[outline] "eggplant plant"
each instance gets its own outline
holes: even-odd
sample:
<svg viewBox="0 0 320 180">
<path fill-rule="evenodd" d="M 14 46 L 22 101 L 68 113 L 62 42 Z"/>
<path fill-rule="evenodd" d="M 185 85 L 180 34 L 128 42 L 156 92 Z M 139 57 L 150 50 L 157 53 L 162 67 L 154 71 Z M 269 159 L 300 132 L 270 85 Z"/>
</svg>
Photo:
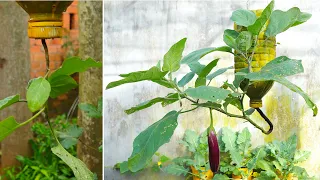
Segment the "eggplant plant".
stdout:
<svg viewBox="0 0 320 180">
<path fill-rule="evenodd" d="M 312 110 L 315 117 L 318 111 L 317 106 L 301 88 L 286 79 L 286 77 L 301 73 L 304 71 L 301 61 L 284 56 L 275 57 L 275 51 L 264 51 L 264 47 L 268 46 L 273 43 L 275 47 L 275 36 L 295 26 L 302 24 L 311 18 L 311 14 L 303 12 L 298 8 L 294 7 L 287 11 L 274 10 L 274 1 L 271 1 L 265 9 L 259 13 L 244 9 L 240 9 L 233 12 L 231 19 L 237 25 L 235 30 L 225 29 L 223 39 L 227 46 L 205 48 L 194 51 L 183 57 L 183 53 L 186 43 L 186 38 L 181 39 L 170 48 L 159 63 L 147 70 L 140 71 L 124 74 L 120 74 L 121 80 L 110 82 L 105 89 L 110 89 L 125 84 L 143 81 L 151 81 L 173 91 L 164 97 L 157 97 L 137 105 L 125 111 L 128 115 L 149 107 L 160 102 L 163 107 L 173 103 L 179 103 L 181 108 L 169 112 L 162 118 L 143 131 L 134 139 L 132 154 L 128 159 L 120 164 L 120 170 L 122 173 L 127 171 L 136 172 L 146 167 L 157 150 L 164 144 L 169 142 L 178 124 L 178 118 L 181 114 L 188 113 L 199 108 L 206 108 L 210 112 L 211 122 L 211 127 L 208 129 L 215 130 L 212 126 L 212 111 L 214 110 L 231 117 L 245 120 L 266 134 L 272 133 L 272 124 L 259 108 L 261 104 L 260 100 L 266 92 L 260 93 L 255 90 L 251 91 L 252 87 L 260 87 L 259 83 L 267 82 L 267 86 L 265 89 L 269 90 L 274 82 L 278 83 L 301 95 L 307 104 Z M 233 54 L 235 58 L 235 67 L 226 67 L 212 71 L 219 62 L 219 58 L 213 60 L 209 63 L 205 65 L 200 63 L 201 58 L 213 52 L 220 52 Z M 220 86 L 213 86 L 209 83 L 220 75 L 233 68 L 236 70 L 233 82 L 227 80 Z M 266 130 L 262 127 L 250 116 L 256 110 L 266 121 L 270 125 L 270 129 Z M 173 74 L 183 66 L 188 66 L 191 70 L 183 78 L 178 80 Z M 251 100 L 258 100 L 250 103 L 252 108 L 244 109 L 244 96 L 249 96 Z M 229 106 L 235 106 L 239 111 L 239 113 L 231 113 L 228 109 Z M 193 107 L 187 110 L 183 104 L 190 103 Z M 196 77 L 194 86 L 190 87 L 190 81 Z M 260 99 L 254 99 L 254 93 L 260 94 Z"/>
<path fill-rule="evenodd" d="M 64 60 L 60 68 L 52 72 L 49 69 L 49 59 L 48 50 L 45 39 L 42 39 L 42 43 L 44 47 L 46 55 L 47 72 L 45 76 L 36 78 L 30 80 L 26 89 L 26 97 L 22 97 L 18 94 L 0 100 L 0 111 L 5 108 L 17 103 L 26 103 L 29 109 L 34 115 L 27 120 L 19 124 L 12 115 L 0 122 L 0 142 L 17 129 L 31 122 L 37 118 L 42 114 L 44 114 L 45 119 L 49 125 L 52 135 L 56 141 L 55 140 L 56 146 L 51 149 L 53 153 L 66 163 L 72 170 L 76 178 L 80 180 L 93 180 L 95 176 L 86 166 L 81 160 L 73 156 L 63 147 L 63 143 L 59 141 L 58 134 L 62 134 L 54 131 L 48 116 L 48 98 L 56 98 L 60 95 L 64 94 L 78 86 L 77 82 L 71 77 L 72 74 L 85 71 L 91 68 L 102 68 L 102 62 L 97 62 L 91 58 L 86 59 L 84 60 L 78 57 L 71 57 Z"/>
</svg>

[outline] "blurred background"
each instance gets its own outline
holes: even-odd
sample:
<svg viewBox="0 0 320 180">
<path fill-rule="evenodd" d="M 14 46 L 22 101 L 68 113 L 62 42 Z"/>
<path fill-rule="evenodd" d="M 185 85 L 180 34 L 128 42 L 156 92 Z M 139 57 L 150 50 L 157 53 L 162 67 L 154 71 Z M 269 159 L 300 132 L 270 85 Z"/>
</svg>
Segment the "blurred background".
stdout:
<svg viewBox="0 0 320 180">
<path fill-rule="evenodd" d="M 184 37 L 188 37 L 184 55 L 201 48 L 223 46 L 223 30 L 228 29 L 233 29 L 233 23 L 230 19 L 232 11 L 240 8 L 249 9 L 262 9 L 267 6 L 270 0 L 215 0 L 211 1 L 104 1 L 104 71 L 103 78 L 104 88 L 111 81 L 119 80 L 119 74 L 148 69 L 156 64 L 173 44 Z M 105 179 L 178 179 L 165 174 L 142 171 L 134 176 L 128 175 L 122 176 L 113 167 L 116 163 L 124 161 L 131 155 L 133 140 L 139 133 L 161 118 L 172 109 L 179 109 L 178 103 L 164 108 L 159 104 L 130 115 L 125 114 L 124 110 L 150 99 L 168 94 L 169 90 L 151 82 L 141 82 L 133 84 L 128 84 L 104 91 L 104 157 Z M 298 148 L 311 151 L 311 158 L 301 166 L 306 168 L 310 174 L 320 180 L 320 147 L 318 141 L 320 137 L 320 116 L 313 117 L 311 110 L 306 107 L 304 99 L 276 82 L 273 87 L 263 99 L 264 105 L 262 109 L 275 125 L 273 132 L 269 135 L 265 135 L 251 125 L 240 119 L 229 118 L 222 114 L 214 112 L 215 127 L 218 129 L 225 126 L 238 130 L 248 127 L 252 134 L 253 146 L 257 146 L 275 139 L 284 140 L 294 133 L 298 135 Z M 320 2 L 315 0 L 282 0 L 275 2 L 275 9 L 287 10 L 292 7 L 297 6 L 304 12 L 312 13 L 312 18 L 304 24 L 293 28 L 277 36 L 277 56 L 284 55 L 294 59 L 301 59 L 304 67 L 304 73 L 287 78 L 300 87 L 319 105 L 320 99 L 319 57 L 320 27 L 319 21 L 320 15 Z M 170 142 L 160 148 L 159 152 L 170 157 L 175 157 L 185 153 L 185 148 L 179 143 L 186 129 L 191 129 L 202 133 L 210 122 L 209 113 L 205 110 L 196 110 L 195 112 L 180 116 L 178 120 L 179 124 Z M 225 53 L 212 53 L 200 61 L 205 64 L 214 58 L 221 58 L 218 64 L 218 68 L 233 66 L 233 55 Z M 229 78 L 232 83 L 234 75 L 233 69 L 213 80 L 212 85 L 220 85 Z M 174 73 L 178 80 L 190 70 L 185 64 L 178 72 Z M 259 116 L 253 115 L 259 124 L 264 123 Z M 250 100 L 245 98 L 246 106 Z"/>
</svg>

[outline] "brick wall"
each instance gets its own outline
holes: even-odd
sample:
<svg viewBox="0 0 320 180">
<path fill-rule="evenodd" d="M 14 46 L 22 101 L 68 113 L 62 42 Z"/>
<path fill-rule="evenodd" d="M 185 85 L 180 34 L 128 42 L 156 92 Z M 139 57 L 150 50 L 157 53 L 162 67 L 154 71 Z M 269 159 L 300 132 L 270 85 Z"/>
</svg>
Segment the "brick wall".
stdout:
<svg viewBox="0 0 320 180">
<path fill-rule="evenodd" d="M 74 1 L 68 8 L 63 15 L 63 22 L 64 34 L 62 38 L 48 39 L 46 40 L 48 47 L 50 63 L 50 69 L 51 71 L 55 70 L 59 68 L 65 58 L 69 56 L 73 56 L 77 55 L 78 43 L 79 30 L 78 19 L 78 2 Z M 44 76 L 46 71 L 46 65 L 44 51 L 42 44 L 40 39 L 30 39 L 30 47 L 31 65 L 30 78 L 35 78 L 40 76 Z M 78 94 L 78 90 L 76 89 L 64 95 L 62 95 L 55 100 L 49 100 L 49 106 L 51 106 L 49 114 L 50 118 L 51 117 L 68 112 L 71 106 Z M 78 77 L 79 76 L 75 75 L 74 77 L 77 81 Z"/>
</svg>

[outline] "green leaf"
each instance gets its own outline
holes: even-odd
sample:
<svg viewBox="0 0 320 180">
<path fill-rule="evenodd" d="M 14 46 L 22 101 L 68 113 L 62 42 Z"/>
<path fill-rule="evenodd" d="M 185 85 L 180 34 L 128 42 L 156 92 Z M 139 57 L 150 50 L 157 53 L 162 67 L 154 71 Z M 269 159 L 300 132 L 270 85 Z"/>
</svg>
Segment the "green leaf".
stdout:
<svg viewBox="0 0 320 180">
<path fill-rule="evenodd" d="M 223 47 L 211 48 L 206 48 L 198 50 L 192 52 L 186 56 L 181 60 L 181 64 L 189 64 L 187 65 L 194 63 L 198 61 L 203 57 L 208 54 L 212 52 L 219 51 L 223 52 L 227 52 L 232 53 L 232 49 L 231 48 L 226 46 L 221 46 Z"/>
<path fill-rule="evenodd" d="M 185 97 L 183 96 L 182 96 L 177 93 L 169 93 L 163 100 L 161 103 L 162 106 L 164 107 L 175 102 L 179 100 L 181 98 L 182 99 Z M 180 98 L 178 97 L 180 96 Z"/>
<path fill-rule="evenodd" d="M 235 87 L 236 88 L 240 87 L 241 82 L 245 80 L 245 76 L 246 76 L 248 72 L 249 74 L 249 70 L 248 68 L 244 68 L 239 71 L 240 72 L 235 73 L 235 78 L 233 82 L 233 84 Z"/>
<path fill-rule="evenodd" d="M 219 60 L 219 58 L 215 59 L 212 61 L 203 69 L 199 75 L 199 77 L 206 77 L 217 64 Z"/>
<path fill-rule="evenodd" d="M 255 168 L 257 162 L 262 159 L 266 156 L 266 152 L 265 152 L 264 148 L 260 148 L 255 151 L 257 152 L 254 152 L 254 157 L 248 161 L 247 166 L 248 170 L 250 171 Z"/>
<path fill-rule="evenodd" d="M 202 77 L 198 77 L 195 82 L 195 87 L 205 86 L 206 84 L 206 78 Z"/>
<path fill-rule="evenodd" d="M 51 88 L 50 84 L 47 80 L 42 77 L 39 77 L 32 81 L 27 91 L 27 95 L 26 95 L 28 106 L 31 112 L 34 112 L 40 109 L 41 109 L 48 99 L 50 94 Z"/>
<path fill-rule="evenodd" d="M 93 174 L 86 166 L 82 161 L 78 159 L 73 156 L 67 151 L 59 144 L 57 146 L 52 148 L 52 152 L 56 155 L 69 166 L 72 170 L 77 180 L 92 180 L 94 179 L 94 175 Z"/>
<path fill-rule="evenodd" d="M 257 18 L 254 12 L 247 10 L 243 9 L 239 9 L 237 10 L 232 13 L 231 20 L 235 22 L 238 25 L 247 27 L 255 23 L 255 22 Z"/>
<path fill-rule="evenodd" d="M 280 56 L 271 61 L 261 68 L 260 72 L 256 72 L 259 73 L 270 73 L 275 75 L 284 77 L 285 76 L 289 76 L 294 75 L 300 73 L 302 73 L 304 70 L 302 65 L 301 60 L 299 60 L 291 59 L 285 56 Z M 249 76 L 254 76 L 252 75 L 247 75 L 246 79 Z"/>
<path fill-rule="evenodd" d="M 82 103 L 78 105 L 79 109 L 83 111 L 87 114 L 87 116 L 94 118 L 101 118 L 102 116 L 102 100 L 100 105 L 100 107 L 98 103 L 98 107 L 95 106 L 91 104 L 86 103 Z"/>
<path fill-rule="evenodd" d="M 178 176 L 182 175 L 186 176 L 189 172 L 190 170 L 186 168 L 183 166 L 182 166 L 175 164 L 172 164 L 168 165 L 168 166 L 164 168 L 164 170 L 166 173 Z"/>
<path fill-rule="evenodd" d="M 239 98 L 238 97 L 234 97 L 230 95 L 225 99 L 225 102 L 223 104 L 224 110 L 227 111 L 227 108 L 229 104 L 230 104 L 239 109 L 240 110 L 242 110 L 242 106 Z"/>
<path fill-rule="evenodd" d="M 250 79 L 252 81 L 265 81 L 272 80 L 277 82 L 285 86 L 290 89 L 290 90 L 299 94 L 303 97 L 306 103 L 313 111 L 313 116 L 316 116 L 318 112 L 318 109 L 316 105 L 304 91 L 299 87 L 289 81 L 283 77 L 279 77 L 279 76 L 268 73 L 262 73 L 258 72 L 255 74 L 251 73 L 246 76 L 246 78 Z"/>
<path fill-rule="evenodd" d="M 55 98 L 71 90 L 72 89 L 76 88 L 78 85 L 76 81 L 71 77 L 68 75 L 59 75 L 61 76 L 56 76 L 48 80 L 51 86 L 51 90 L 50 95 L 51 98 Z"/>
<path fill-rule="evenodd" d="M 221 174 L 215 174 L 213 178 L 213 180 L 229 180 L 230 178 L 228 176 Z"/>
<path fill-rule="evenodd" d="M 310 14 L 305 13 L 301 12 L 299 8 L 295 7 L 294 7 L 286 11 L 276 10 L 272 13 L 270 18 L 270 22 L 266 30 L 265 35 L 268 37 L 273 37 L 280 33 L 285 31 L 291 27 L 301 24 L 307 21 L 311 16 Z"/>
<path fill-rule="evenodd" d="M 297 86 L 286 79 L 282 76 L 287 76 L 303 72 L 303 68 L 300 60 L 296 60 L 290 59 L 284 56 L 282 56 L 275 59 L 267 64 L 258 72 L 253 72 L 248 74 L 243 78 L 247 78 L 251 81 L 266 81 L 270 80 L 275 81 L 285 86 L 291 90 L 301 95 L 304 99 L 307 104 L 313 111 L 313 115 L 316 116 L 318 111 L 318 109 L 314 102 Z"/>
<path fill-rule="evenodd" d="M 0 142 L 9 135 L 13 132 L 19 127 L 19 125 L 16 121 L 13 116 L 11 116 L 1 121 L 0 122 Z"/>
<path fill-rule="evenodd" d="M 234 30 L 226 29 L 224 32 L 223 39 L 226 44 L 230 47 L 234 49 L 237 49 L 237 45 L 236 40 L 238 38 L 239 34 L 238 32 Z"/>
<path fill-rule="evenodd" d="M 190 72 L 186 74 L 178 83 L 179 88 L 180 87 L 183 87 L 192 80 L 195 75 L 195 73 L 194 72 Z"/>
<path fill-rule="evenodd" d="M 209 101 L 216 102 L 220 102 L 225 99 L 227 98 L 231 91 L 220 88 L 208 86 L 199 86 L 201 87 L 192 88 L 188 88 L 185 92 L 187 95 L 197 99 L 203 99 Z"/>
<path fill-rule="evenodd" d="M 251 47 L 252 43 L 252 34 L 250 32 L 246 31 L 242 31 L 236 39 L 237 49 L 243 52 L 246 52 Z"/>
<path fill-rule="evenodd" d="M 249 148 L 251 145 L 251 134 L 248 129 L 249 128 L 245 128 L 238 134 L 236 142 L 238 145 L 238 149 L 245 154 L 247 153 Z"/>
<path fill-rule="evenodd" d="M 249 108 L 249 109 L 245 111 L 245 114 L 249 116 L 250 115 L 252 115 L 255 111 L 255 109 L 253 108 Z"/>
<path fill-rule="evenodd" d="M 218 70 L 212 73 L 207 76 L 207 80 L 211 80 L 220 75 L 226 72 L 227 70 L 232 69 L 233 69 L 233 66 L 230 66 L 230 67 L 218 69 Z"/>
<path fill-rule="evenodd" d="M 224 128 L 222 131 L 222 140 L 224 143 L 225 147 L 225 151 L 229 151 L 232 161 L 237 164 L 237 167 L 241 167 L 242 165 L 243 158 L 240 154 L 240 153 L 237 148 L 236 139 L 236 133 L 232 131 L 232 130 L 228 128 Z"/>
<path fill-rule="evenodd" d="M 296 177 L 298 178 L 296 179 L 314 179 L 309 177 L 311 176 L 308 175 L 308 173 L 305 168 L 300 167 L 298 166 L 294 166 L 292 170 L 292 172 L 295 176 Z"/>
<path fill-rule="evenodd" d="M 107 85 L 107 89 L 109 89 L 123 84 L 137 82 L 147 80 L 160 80 L 168 73 L 166 72 L 161 72 L 159 68 L 155 67 L 153 67 L 146 71 L 142 71 L 134 72 L 127 74 L 121 74 L 120 76 L 124 78 L 120 80 L 112 82 Z"/>
<path fill-rule="evenodd" d="M 260 32 L 263 27 L 265 26 L 271 15 L 274 7 L 274 0 L 272 0 L 268 5 L 263 11 L 261 15 L 255 22 L 255 23 L 249 26 L 248 27 L 248 32 L 249 30 L 252 34 L 256 35 L 259 35 Z"/>
<path fill-rule="evenodd" d="M 205 67 L 206 66 L 202 64 L 197 61 L 196 62 L 189 64 L 188 65 L 191 71 L 197 74 L 198 76 L 201 72 Z"/>
<path fill-rule="evenodd" d="M 182 39 L 171 47 L 168 52 L 164 55 L 164 61 L 162 69 L 164 71 L 168 71 L 173 72 L 177 71 L 180 67 L 180 59 L 181 61 L 183 51 L 185 47 L 186 39 L 187 38 L 184 38 Z"/>
<path fill-rule="evenodd" d="M 186 146 L 187 146 L 189 151 L 191 152 L 195 152 L 198 146 L 198 141 L 199 137 L 198 133 L 197 133 L 194 131 L 187 129 L 185 132 L 185 134 L 183 140 L 184 141 Z"/>
<path fill-rule="evenodd" d="M 100 68 L 102 67 L 102 63 L 96 61 L 91 58 L 85 59 L 87 60 L 82 60 L 81 58 L 77 57 L 71 57 L 64 60 L 62 66 L 54 72 L 53 72 L 49 78 L 49 81 L 53 78 L 57 76 L 64 75 L 71 75 L 77 72 L 85 72 L 88 68 L 95 67 Z"/>
<path fill-rule="evenodd" d="M 83 129 L 82 128 L 77 126 L 78 125 L 73 125 L 69 127 L 64 131 L 66 132 L 56 131 L 58 136 L 61 141 L 61 145 L 65 148 L 68 149 L 73 146 L 77 144 L 78 143 L 78 139 L 81 135 L 83 131 Z"/>
<path fill-rule="evenodd" d="M 164 102 L 162 101 L 166 98 L 159 97 L 149 100 L 137 105 L 138 106 L 132 107 L 129 109 L 125 110 L 126 114 L 131 114 L 138 111 L 145 109 L 152 106 L 153 105 L 160 102 Z"/>
<path fill-rule="evenodd" d="M 275 172 L 269 171 L 262 171 L 257 178 L 254 179 L 259 180 L 268 180 L 273 179 L 278 176 L 273 173 Z"/>
<path fill-rule="evenodd" d="M 12 95 L 14 96 L 10 96 L 1 100 L 0 101 L 0 110 L 1 110 L 17 102 L 19 102 L 20 98 L 20 95 Z"/>
<path fill-rule="evenodd" d="M 294 156 L 294 161 L 295 163 L 307 161 L 306 160 L 310 157 L 311 153 L 310 151 L 296 151 L 296 152 Z"/>
<path fill-rule="evenodd" d="M 175 88 L 175 86 L 170 82 L 164 78 L 163 78 L 159 80 L 150 80 L 153 82 L 165 87 L 169 88 L 173 89 L 171 88 Z"/>
<path fill-rule="evenodd" d="M 177 126 L 177 120 L 179 113 L 176 111 L 172 111 L 167 113 L 163 118 L 150 126 L 136 137 L 133 143 L 133 150 L 132 154 L 128 160 L 128 167 L 132 172 L 136 172 L 144 168 L 157 150 L 164 144 L 169 142 L 172 135 L 173 135 L 174 131 Z"/>
</svg>

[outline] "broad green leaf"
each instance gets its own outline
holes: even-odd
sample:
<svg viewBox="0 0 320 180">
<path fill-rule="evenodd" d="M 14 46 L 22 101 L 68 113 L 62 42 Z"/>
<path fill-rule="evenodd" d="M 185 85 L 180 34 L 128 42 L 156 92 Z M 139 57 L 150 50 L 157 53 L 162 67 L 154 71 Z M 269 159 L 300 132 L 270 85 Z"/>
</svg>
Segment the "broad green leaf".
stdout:
<svg viewBox="0 0 320 180">
<path fill-rule="evenodd" d="M 289 161 L 293 161 L 294 159 L 294 157 L 296 153 L 295 154 L 297 147 L 297 138 L 296 134 L 293 134 L 293 135 L 289 137 L 286 141 L 282 142 L 281 141 L 280 149 L 280 153 L 282 157 L 283 158 L 284 158 Z"/>
<path fill-rule="evenodd" d="M 183 51 L 185 47 L 186 39 L 187 38 L 184 38 L 182 39 L 171 47 L 168 52 L 164 55 L 164 60 L 162 70 L 165 71 L 175 72 L 176 71 L 180 68 L 180 63 L 182 56 Z"/>
<path fill-rule="evenodd" d="M 217 64 L 219 60 L 219 58 L 216 59 L 212 61 L 200 72 L 199 77 L 206 77 Z"/>
<path fill-rule="evenodd" d="M 255 110 L 254 108 L 250 108 L 244 112 L 246 113 L 244 114 L 248 115 L 248 116 L 253 114 Z"/>
<path fill-rule="evenodd" d="M 263 11 L 261 15 L 255 22 L 255 23 L 249 26 L 248 27 L 248 32 L 249 30 L 252 34 L 256 35 L 259 35 L 260 32 L 263 27 L 265 26 L 271 15 L 274 7 L 274 0 L 272 0 L 268 5 Z"/>
<path fill-rule="evenodd" d="M 0 142 L 5 138 L 11 134 L 13 132 L 19 127 L 19 125 L 16 121 L 13 116 L 11 116 L 5 119 L 0 121 Z"/>
<path fill-rule="evenodd" d="M 295 176 L 296 178 L 300 180 L 301 178 L 301 180 L 306 179 L 304 180 L 310 179 L 314 179 L 316 178 L 311 178 L 305 168 L 300 167 L 298 166 L 294 166 L 292 170 L 292 172 Z"/>
<path fill-rule="evenodd" d="M 188 65 L 191 71 L 197 74 L 198 76 L 206 66 L 202 64 L 197 61 L 196 62 L 189 64 Z"/>
<path fill-rule="evenodd" d="M 57 146 L 52 148 L 52 152 L 56 155 L 69 166 L 72 170 L 77 180 L 92 180 L 94 179 L 94 175 L 93 174 L 86 166 L 82 161 L 77 158 L 74 157 L 59 144 Z"/>
<path fill-rule="evenodd" d="M 20 98 L 20 95 L 12 95 L 14 96 L 10 96 L 1 100 L 0 101 L 0 110 L 1 110 L 17 102 L 19 102 Z"/>
<path fill-rule="evenodd" d="M 235 73 L 235 78 L 233 82 L 233 85 L 236 87 L 234 88 L 239 88 L 241 83 L 241 82 L 245 80 L 245 77 L 249 71 L 248 68 L 244 68 L 239 71 L 240 72 Z"/>
<path fill-rule="evenodd" d="M 318 112 L 318 109 L 316 105 L 304 91 L 299 87 L 289 81 L 283 77 L 278 76 L 270 73 L 265 73 L 261 71 L 260 72 L 256 72 L 248 74 L 246 77 L 247 78 L 251 80 L 249 81 L 266 81 L 270 80 L 275 81 L 285 86 L 290 89 L 290 90 L 299 94 L 303 97 L 306 103 L 313 111 L 313 116 L 316 116 Z"/>
<path fill-rule="evenodd" d="M 91 58 L 85 59 L 87 60 L 82 60 L 81 58 L 77 57 L 72 57 L 64 60 L 62 66 L 54 72 L 53 72 L 49 78 L 49 80 L 57 76 L 64 75 L 71 75 L 77 72 L 85 72 L 88 68 L 95 67 L 100 68 L 102 67 L 102 63 L 96 61 Z"/>
<path fill-rule="evenodd" d="M 195 73 L 194 72 L 190 72 L 186 74 L 178 83 L 179 88 L 180 87 L 183 87 L 192 80 L 195 75 Z"/>
<path fill-rule="evenodd" d="M 249 128 L 245 128 L 238 134 L 236 142 L 238 145 L 238 147 L 239 151 L 244 153 L 245 154 L 247 153 L 248 149 L 251 145 L 251 134 L 248 129 Z"/>
<path fill-rule="evenodd" d="M 223 104 L 224 110 L 227 111 L 227 108 L 229 104 L 230 104 L 239 109 L 240 110 L 242 110 L 242 106 L 239 98 L 238 97 L 234 97 L 230 95 L 224 100 L 225 102 Z"/>
<path fill-rule="evenodd" d="M 91 104 L 86 103 L 82 103 L 78 105 L 79 109 L 85 112 L 89 117 L 96 118 L 101 118 L 102 116 L 102 111 L 98 108 L 95 106 Z"/>
<path fill-rule="evenodd" d="M 109 89 L 123 84 L 137 82 L 147 80 L 160 80 L 168 73 L 166 72 L 161 72 L 159 68 L 155 67 L 153 67 L 146 71 L 142 71 L 134 72 L 127 74 L 123 74 L 119 76 L 125 78 L 120 80 L 112 82 L 107 85 L 107 89 Z"/>
<path fill-rule="evenodd" d="M 262 171 L 257 178 L 254 179 L 257 180 L 265 180 L 276 179 L 274 178 L 278 176 L 273 173 L 275 172 L 269 171 Z"/>
<path fill-rule="evenodd" d="M 273 37 L 280 33 L 285 31 L 291 27 L 301 24 L 305 22 L 310 18 L 311 18 L 311 15 L 306 13 L 301 12 L 299 8 L 295 7 L 294 7 L 286 11 L 276 10 L 272 13 L 270 18 L 270 22 L 266 30 L 265 35 L 268 37 Z"/>
<path fill-rule="evenodd" d="M 162 106 L 164 107 L 175 102 L 179 100 L 179 95 L 181 99 L 182 99 L 185 97 L 181 95 L 180 95 L 177 93 L 169 93 L 163 100 L 161 103 Z"/>
<path fill-rule="evenodd" d="M 169 142 L 172 135 L 173 135 L 174 131 L 177 126 L 177 120 L 179 113 L 176 111 L 172 111 L 167 113 L 163 118 L 150 126 L 136 137 L 133 143 L 133 150 L 132 154 L 128 160 L 128 166 L 131 172 L 136 172 L 144 168 L 150 160 L 156 151 L 164 144 Z"/>
<path fill-rule="evenodd" d="M 198 133 L 197 133 L 194 131 L 187 129 L 184 136 L 183 141 L 187 143 L 186 144 L 190 152 L 195 152 L 198 146 L 198 141 L 199 137 Z"/>
<path fill-rule="evenodd" d="M 242 166 L 242 164 L 243 160 L 244 160 L 239 151 L 235 150 L 231 150 L 233 151 L 229 151 L 232 161 L 235 163 L 237 168 L 243 167 Z"/>
<path fill-rule="evenodd" d="M 239 9 L 237 10 L 232 13 L 231 20 L 235 22 L 238 25 L 247 27 L 255 23 L 255 22 L 257 18 L 254 12 L 247 10 L 243 9 Z"/>
<path fill-rule="evenodd" d="M 32 81 L 28 89 L 27 90 L 27 95 L 26 95 L 28 106 L 31 112 L 34 112 L 40 109 L 41 109 L 48 99 L 50 94 L 51 88 L 50 84 L 47 80 L 42 77 L 39 77 Z"/>
<path fill-rule="evenodd" d="M 213 178 L 213 180 L 229 180 L 230 178 L 228 176 L 221 174 L 215 174 Z"/>
<path fill-rule="evenodd" d="M 159 80 L 150 80 L 153 82 L 165 87 L 169 88 L 173 89 L 171 88 L 175 88 L 175 86 L 170 82 L 164 78 L 163 78 Z"/>
<path fill-rule="evenodd" d="M 266 152 L 265 152 L 264 148 L 260 148 L 255 151 L 257 152 L 254 152 L 254 157 L 248 161 L 247 166 L 248 170 L 251 171 L 255 167 L 257 162 L 262 159 L 266 156 Z"/>
<path fill-rule="evenodd" d="M 302 65 L 301 60 L 299 60 L 291 59 L 285 56 L 282 56 L 278 57 L 266 64 L 265 66 L 261 68 L 261 72 L 266 72 L 271 73 L 275 75 L 282 76 L 289 76 L 294 75 L 300 73 L 302 73 L 304 70 Z"/>
<path fill-rule="evenodd" d="M 208 54 L 212 52 L 218 51 L 223 52 L 227 52 L 232 53 L 232 49 L 231 48 L 226 46 L 221 46 L 223 47 L 211 48 L 206 48 L 198 50 L 192 52 L 186 56 L 181 60 L 181 64 L 189 64 L 187 65 L 194 63 L 198 61 L 203 57 Z"/>
<path fill-rule="evenodd" d="M 206 66 L 202 69 L 198 76 L 198 77 L 195 83 L 195 87 L 204 86 L 206 85 L 206 77 L 217 64 L 219 60 L 219 59 L 219 58 L 212 61 Z"/>
<path fill-rule="evenodd" d="M 223 39 L 226 44 L 230 47 L 234 49 L 237 49 L 237 45 L 236 40 L 238 38 L 239 34 L 238 32 L 234 30 L 226 29 L 224 32 Z"/>
<path fill-rule="evenodd" d="M 188 88 L 185 92 L 187 95 L 197 99 L 201 99 L 214 102 L 220 102 L 225 99 L 227 98 L 231 91 L 220 88 L 208 86 L 199 86 L 201 87 L 193 88 Z"/>
<path fill-rule="evenodd" d="M 304 162 L 306 160 L 310 157 L 311 153 L 310 151 L 296 151 L 295 155 L 294 156 L 294 162 L 296 163 L 300 162 Z"/>
<path fill-rule="evenodd" d="M 190 171 L 189 168 L 184 168 L 186 167 L 175 164 L 171 164 L 169 165 L 163 169 L 166 173 L 178 176 L 182 175 L 186 176 L 189 172 Z"/>
<path fill-rule="evenodd" d="M 218 69 L 218 70 L 212 73 L 207 76 L 207 80 L 211 80 L 220 75 L 226 72 L 227 70 L 232 69 L 233 69 L 233 66 L 230 66 L 230 67 Z"/>
<path fill-rule="evenodd" d="M 125 110 L 126 114 L 131 114 L 138 111 L 145 109 L 152 106 L 153 105 L 160 102 L 163 102 L 165 98 L 161 97 L 159 97 L 149 100 L 137 105 L 138 106 L 132 107 L 129 109 Z"/>
<path fill-rule="evenodd" d="M 195 87 L 205 86 L 206 84 L 206 78 L 204 77 L 198 77 L 195 82 Z"/>
<path fill-rule="evenodd" d="M 240 153 L 237 148 L 236 139 L 237 138 L 236 133 L 232 131 L 232 130 L 228 128 L 224 128 L 222 131 L 222 141 L 224 142 L 225 150 L 225 151 L 229 151 L 232 161 L 237 164 L 237 167 L 241 167 L 241 164 L 243 160 L 242 155 L 241 157 Z"/>
<path fill-rule="evenodd" d="M 78 139 L 81 135 L 83 131 L 82 128 L 75 125 L 73 125 L 69 127 L 63 132 L 61 131 L 56 131 L 58 136 L 61 141 L 60 141 L 62 146 L 67 149 L 68 149 L 73 146 L 77 144 L 78 143 Z"/>
<path fill-rule="evenodd" d="M 236 39 L 237 49 L 243 52 L 246 52 L 251 47 L 252 43 L 252 34 L 250 32 L 246 31 L 242 31 Z"/>
<path fill-rule="evenodd" d="M 55 98 L 71 90 L 72 89 L 76 88 L 78 85 L 76 81 L 71 77 L 68 75 L 59 75 L 61 76 L 56 76 L 48 80 L 51 86 L 51 90 L 50 95 L 51 98 Z"/>
</svg>

